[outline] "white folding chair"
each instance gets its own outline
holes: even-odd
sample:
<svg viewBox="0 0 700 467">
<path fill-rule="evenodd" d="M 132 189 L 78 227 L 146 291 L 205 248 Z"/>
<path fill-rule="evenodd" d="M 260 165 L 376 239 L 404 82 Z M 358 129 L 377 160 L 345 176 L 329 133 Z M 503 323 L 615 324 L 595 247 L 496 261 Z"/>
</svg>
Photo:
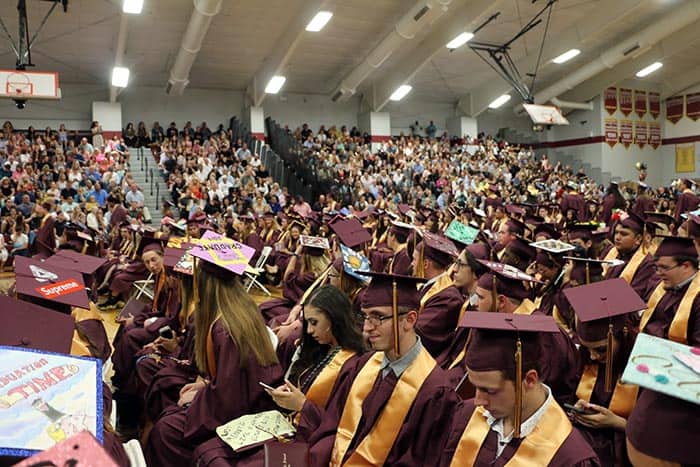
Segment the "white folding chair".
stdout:
<svg viewBox="0 0 700 467">
<path fill-rule="evenodd" d="M 148 279 L 134 281 L 134 286 L 138 292 L 136 292 L 135 299 L 139 299 L 143 294 L 147 297 L 152 300 L 154 296 L 153 288 L 154 284 L 153 274 L 151 272 L 147 278 Z"/>
<path fill-rule="evenodd" d="M 244 273 L 246 277 L 246 291 L 249 291 L 254 285 L 265 293 L 266 295 L 271 296 L 271 294 L 265 286 L 256 279 L 265 272 L 264 267 L 272 251 L 272 247 L 266 245 L 262 250 L 260 255 L 254 267 L 248 266 Z"/>
</svg>

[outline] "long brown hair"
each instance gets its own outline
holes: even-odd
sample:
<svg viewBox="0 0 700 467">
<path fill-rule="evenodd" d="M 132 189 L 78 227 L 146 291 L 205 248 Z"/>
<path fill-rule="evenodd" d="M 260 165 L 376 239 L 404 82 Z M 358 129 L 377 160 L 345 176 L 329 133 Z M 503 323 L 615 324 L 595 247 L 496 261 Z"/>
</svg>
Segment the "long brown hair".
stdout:
<svg viewBox="0 0 700 467">
<path fill-rule="evenodd" d="M 220 318 L 224 326 L 233 340 L 239 352 L 239 362 L 242 368 L 246 368 L 251 352 L 260 366 L 268 366 L 278 363 L 278 359 L 261 315 L 256 304 L 244 289 L 238 278 L 224 280 L 198 266 L 197 275 L 200 301 L 195 317 L 195 361 L 200 371 L 207 372 L 207 341 L 210 329 L 216 320 Z"/>
</svg>

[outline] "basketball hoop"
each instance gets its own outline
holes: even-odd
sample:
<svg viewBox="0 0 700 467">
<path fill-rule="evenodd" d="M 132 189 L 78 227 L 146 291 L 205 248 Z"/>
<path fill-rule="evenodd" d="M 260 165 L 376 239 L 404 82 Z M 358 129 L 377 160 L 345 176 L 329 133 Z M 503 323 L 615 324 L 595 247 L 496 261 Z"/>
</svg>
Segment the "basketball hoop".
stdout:
<svg viewBox="0 0 700 467">
<path fill-rule="evenodd" d="M 15 98 L 23 98 L 32 97 L 34 94 L 34 86 L 30 78 L 25 73 L 17 72 L 9 75 L 6 80 L 5 93 L 6 91 L 7 96 Z"/>
</svg>

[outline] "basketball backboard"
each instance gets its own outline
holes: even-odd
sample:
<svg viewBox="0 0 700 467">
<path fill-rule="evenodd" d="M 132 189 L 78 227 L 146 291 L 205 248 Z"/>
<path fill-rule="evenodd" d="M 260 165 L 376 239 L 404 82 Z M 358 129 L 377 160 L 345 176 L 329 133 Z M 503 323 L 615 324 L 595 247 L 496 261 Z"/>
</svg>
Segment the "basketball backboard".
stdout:
<svg viewBox="0 0 700 467">
<path fill-rule="evenodd" d="M 17 100 L 38 99 L 61 99 L 58 81 L 58 73 L 52 72 L 38 72 L 22 70 L 0 70 L 0 98 L 9 98 Z"/>
<path fill-rule="evenodd" d="M 569 125 L 568 121 L 557 107 L 547 105 L 523 104 L 523 106 L 530 117 L 535 124 L 546 125 Z"/>
</svg>

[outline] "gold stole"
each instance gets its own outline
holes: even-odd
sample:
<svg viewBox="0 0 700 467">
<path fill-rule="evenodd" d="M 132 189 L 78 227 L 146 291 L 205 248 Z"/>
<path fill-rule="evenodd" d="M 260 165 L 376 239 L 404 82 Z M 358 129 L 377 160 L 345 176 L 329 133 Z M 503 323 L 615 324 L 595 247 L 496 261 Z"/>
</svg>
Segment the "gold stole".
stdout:
<svg viewBox="0 0 700 467">
<path fill-rule="evenodd" d="M 423 311 L 426 305 L 430 298 L 444 290 L 454 284 L 451 278 L 448 274 L 442 274 L 430 287 L 423 297 L 420 299 L 420 303 L 419 314 Z"/>
<path fill-rule="evenodd" d="M 457 323 L 458 321 L 458 326 L 456 327 L 459 327 L 459 323 L 460 323 L 470 304 L 470 295 L 468 295 L 464 303 L 460 309 L 459 317 Z"/>
<path fill-rule="evenodd" d="M 630 384 L 623 384 L 618 377 L 608 409 L 617 415 L 624 418 L 628 418 L 636 402 L 638 390 L 638 386 Z M 583 373 L 576 391 L 576 397 L 589 403 L 597 380 L 599 365 L 595 363 L 585 364 Z"/>
<path fill-rule="evenodd" d="M 504 466 L 508 467 L 545 466 L 549 464 L 572 430 L 572 425 L 564 412 L 556 402 L 552 399 L 533 432 L 524 438 L 513 456 Z M 476 407 L 462 435 L 450 465 L 455 467 L 468 466 L 474 465 L 482 445 L 489 433 L 491 428 L 486 419 L 486 415 L 482 407 Z"/>
<path fill-rule="evenodd" d="M 520 304 L 513 312 L 513 314 L 517 314 L 530 315 L 538 308 L 532 301 L 528 299 L 524 299 Z"/>
<path fill-rule="evenodd" d="M 40 224 L 40 228 L 43 228 L 45 225 L 46 220 L 52 215 L 50 214 L 48 214 L 43 217 L 41 222 Z"/>
<path fill-rule="evenodd" d="M 162 290 L 165 285 L 166 278 L 165 277 L 165 272 L 163 271 L 158 275 L 154 291 L 154 296 L 152 303 L 152 307 L 151 311 L 154 313 L 158 311 L 158 302 L 159 296 Z"/>
<path fill-rule="evenodd" d="M 620 277 L 630 285 L 640 265 L 646 257 L 647 253 L 644 248 L 640 246 L 626 265 L 620 275 Z M 618 255 L 618 250 L 614 246 L 608 253 L 604 260 L 610 260 L 617 259 Z M 608 273 L 604 263 L 604 276 Z"/>
<path fill-rule="evenodd" d="M 310 386 L 306 394 L 306 398 L 315 404 L 320 407 L 325 407 L 331 391 L 342 367 L 348 359 L 355 355 L 355 352 L 343 349 L 342 348 L 334 357 L 321 371 Z"/>
<path fill-rule="evenodd" d="M 277 230 L 273 228 L 274 229 L 270 229 L 265 235 L 265 242 L 269 242 L 272 236 Z"/>
<path fill-rule="evenodd" d="M 668 331 L 668 339 L 684 344 L 687 344 L 688 323 L 694 300 L 700 291 L 700 274 L 697 274 L 690 284 L 683 297 L 680 302 Z M 667 291 L 663 287 L 663 283 L 660 283 L 654 291 L 649 299 L 648 306 L 642 316 L 640 324 L 640 332 L 643 331 L 648 322 L 651 318 L 658 304 Z"/>
<path fill-rule="evenodd" d="M 91 319 L 96 320 L 103 321 L 102 317 L 96 309 L 96 305 L 92 302 L 90 302 L 90 309 L 76 307 L 72 307 L 71 315 L 77 325 L 78 322 Z M 76 328 L 73 333 L 71 346 L 70 355 L 76 356 L 93 357 L 89 347 L 89 342 L 86 342 L 80 335 Z"/>
<path fill-rule="evenodd" d="M 398 254 L 402 251 L 407 248 L 407 244 L 402 244 L 394 253 L 390 259 L 389 260 L 387 267 L 387 272 L 390 274 L 394 273 L 393 272 L 393 268 L 395 259 Z"/>
<path fill-rule="evenodd" d="M 618 250 L 614 247 L 612 247 L 603 259 L 605 261 L 611 261 L 618 258 Z M 603 272 L 603 276 L 606 276 L 609 265 L 603 262 L 602 266 Z"/>
<path fill-rule="evenodd" d="M 558 308 L 555 304 L 553 307 L 552 315 L 555 321 L 561 329 L 565 331 L 570 337 L 573 335 L 573 332 L 566 322 L 565 318 L 560 313 Z"/>
<path fill-rule="evenodd" d="M 353 382 L 338 427 L 331 458 L 330 466 L 383 465 L 395 441 L 407 415 L 421 387 L 436 365 L 435 361 L 423 347 L 415 360 L 402 374 L 390 398 L 370 432 L 359 444 L 347 461 L 343 462 L 346 453 L 357 431 L 362 415 L 362 403 L 373 387 L 376 379 L 381 376 L 381 366 L 384 356 L 384 352 L 378 352 L 366 363 Z"/>
</svg>

